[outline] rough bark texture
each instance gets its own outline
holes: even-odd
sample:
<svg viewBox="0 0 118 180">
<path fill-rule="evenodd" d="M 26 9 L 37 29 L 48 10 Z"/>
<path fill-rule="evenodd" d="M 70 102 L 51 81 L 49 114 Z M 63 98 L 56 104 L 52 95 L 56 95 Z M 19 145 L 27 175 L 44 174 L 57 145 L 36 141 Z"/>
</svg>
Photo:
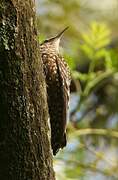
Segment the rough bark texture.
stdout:
<svg viewBox="0 0 118 180">
<path fill-rule="evenodd" d="M 37 37 L 35 27 L 35 12 L 34 3 L 30 0 L 0 0 L 0 180 L 54 180 L 54 174 L 52 166 L 52 155 L 51 155 L 49 138 L 48 136 L 49 132 L 47 120 L 48 118 L 46 98 L 46 93 L 44 79 L 42 71 L 42 64 L 39 57 L 38 45 L 36 41 Z"/>
</svg>

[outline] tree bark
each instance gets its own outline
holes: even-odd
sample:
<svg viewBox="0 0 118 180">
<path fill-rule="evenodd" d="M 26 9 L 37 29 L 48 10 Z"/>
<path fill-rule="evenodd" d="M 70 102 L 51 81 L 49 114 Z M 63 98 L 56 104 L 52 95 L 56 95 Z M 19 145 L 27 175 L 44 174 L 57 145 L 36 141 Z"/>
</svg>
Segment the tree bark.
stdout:
<svg viewBox="0 0 118 180">
<path fill-rule="evenodd" d="M 39 56 L 39 49 L 37 41 L 36 43 L 37 35 L 35 25 L 35 11 L 34 4 L 33 0 L 0 0 L 0 180 L 51 180 L 55 179 L 52 164 L 52 156 L 51 152 L 49 136 L 50 132 L 48 126 L 48 116 L 46 94 L 46 90 L 44 78 L 43 73 L 42 63 Z"/>
</svg>

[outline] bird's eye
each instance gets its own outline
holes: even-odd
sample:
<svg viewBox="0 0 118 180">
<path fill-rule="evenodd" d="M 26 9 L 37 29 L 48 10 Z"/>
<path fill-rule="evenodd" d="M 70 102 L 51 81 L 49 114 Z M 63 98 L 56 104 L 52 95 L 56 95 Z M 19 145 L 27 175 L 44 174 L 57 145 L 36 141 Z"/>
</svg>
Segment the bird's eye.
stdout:
<svg viewBox="0 0 118 180">
<path fill-rule="evenodd" d="M 48 40 L 44 40 L 40 45 L 42 45 L 48 42 Z"/>
<path fill-rule="evenodd" d="M 48 42 L 48 40 L 45 40 L 44 43 Z"/>
</svg>

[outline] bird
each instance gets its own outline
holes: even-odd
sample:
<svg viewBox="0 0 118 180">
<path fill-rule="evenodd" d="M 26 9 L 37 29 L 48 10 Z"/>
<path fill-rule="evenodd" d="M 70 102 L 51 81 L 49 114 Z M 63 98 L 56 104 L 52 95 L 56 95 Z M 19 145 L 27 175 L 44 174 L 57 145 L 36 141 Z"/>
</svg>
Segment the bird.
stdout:
<svg viewBox="0 0 118 180">
<path fill-rule="evenodd" d="M 53 151 L 53 155 L 56 155 L 58 151 L 66 146 L 67 142 L 66 133 L 67 117 L 69 106 L 70 89 L 71 77 L 70 69 L 67 63 L 64 59 L 59 50 L 60 46 L 60 41 L 64 33 L 68 28 L 69 27 L 65 27 L 60 33 L 53 37 L 46 40 L 41 44 L 40 45 L 40 49 L 41 57 L 43 64 L 44 76 L 45 76 L 47 91 L 47 98 L 49 115 L 50 119 L 51 135 L 51 146 Z"/>
</svg>

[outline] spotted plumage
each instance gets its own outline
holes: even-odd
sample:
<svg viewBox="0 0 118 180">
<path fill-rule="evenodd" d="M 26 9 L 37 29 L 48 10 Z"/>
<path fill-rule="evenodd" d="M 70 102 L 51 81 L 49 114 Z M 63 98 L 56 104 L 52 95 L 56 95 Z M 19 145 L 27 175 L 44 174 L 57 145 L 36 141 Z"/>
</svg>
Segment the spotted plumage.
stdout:
<svg viewBox="0 0 118 180">
<path fill-rule="evenodd" d="M 60 38 L 63 33 L 66 29 L 64 29 L 60 34 L 55 37 L 45 41 L 40 45 L 40 49 L 42 60 L 43 60 L 44 72 L 46 80 L 47 88 L 47 94 L 49 113 L 50 117 L 51 131 L 51 145 L 53 150 L 53 154 L 56 155 L 60 148 L 62 148 L 67 145 L 66 144 L 66 128 L 67 114 L 68 106 L 70 91 L 70 83 L 71 79 L 70 72 L 69 68 L 63 57 L 59 55 L 59 46 Z"/>
</svg>

